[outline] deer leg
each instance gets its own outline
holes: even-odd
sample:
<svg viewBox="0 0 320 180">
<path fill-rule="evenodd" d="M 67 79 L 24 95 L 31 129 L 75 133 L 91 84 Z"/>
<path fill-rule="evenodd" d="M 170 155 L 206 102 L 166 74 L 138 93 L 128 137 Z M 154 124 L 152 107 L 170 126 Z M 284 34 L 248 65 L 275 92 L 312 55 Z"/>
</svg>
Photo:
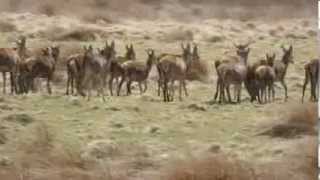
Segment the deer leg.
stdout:
<svg viewBox="0 0 320 180">
<path fill-rule="evenodd" d="M 167 102 L 168 98 L 167 93 L 168 93 L 168 89 L 166 88 L 168 88 L 167 81 L 168 80 L 164 79 L 163 84 L 163 89 L 162 87 L 163 94 L 164 102 Z"/>
<path fill-rule="evenodd" d="M 114 77 L 111 73 L 111 76 L 109 80 L 109 87 L 110 95 L 113 96 L 113 83 Z"/>
<path fill-rule="evenodd" d="M 67 95 L 69 95 L 69 91 L 70 85 L 71 85 L 71 87 L 72 89 L 73 84 L 71 84 L 70 83 L 70 81 L 71 77 L 69 76 L 71 76 L 70 73 L 68 73 L 67 80 L 66 94 Z"/>
<path fill-rule="evenodd" d="M 311 101 L 316 101 L 316 84 L 315 86 L 316 83 L 313 77 L 311 79 Z"/>
<path fill-rule="evenodd" d="M 220 88 L 221 84 L 220 86 L 221 83 L 219 79 L 219 77 L 216 84 L 216 91 L 214 97 L 214 102 L 215 102 L 219 94 L 220 89 L 221 87 Z"/>
<path fill-rule="evenodd" d="M 242 84 L 239 84 L 238 87 L 238 91 L 237 102 L 240 103 L 241 103 L 241 94 L 242 88 Z"/>
<path fill-rule="evenodd" d="M 132 81 L 130 80 L 128 81 L 127 82 L 127 95 L 130 95 L 131 93 L 131 85 Z"/>
<path fill-rule="evenodd" d="M 306 70 L 305 73 L 305 77 L 303 86 L 302 91 L 302 104 L 304 101 L 305 91 L 307 86 L 309 82 L 309 74 Z"/>
<path fill-rule="evenodd" d="M 73 75 L 71 78 L 71 92 L 72 96 L 74 93 L 74 89 L 75 79 Z"/>
<path fill-rule="evenodd" d="M 169 101 L 174 101 L 175 91 L 174 82 L 176 81 L 172 80 L 171 83 L 171 100 Z M 170 94 L 170 93 L 169 92 L 169 94 Z"/>
<path fill-rule="evenodd" d="M 182 88 L 183 84 L 182 80 L 180 80 L 179 85 L 179 100 L 182 101 Z"/>
<path fill-rule="evenodd" d="M 140 94 L 143 94 L 143 91 L 141 82 L 138 82 L 138 83 Z"/>
<path fill-rule="evenodd" d="M 105 83 L 104 84 L 105 79 L 102 79 L 102 81 L 100 85 L 100 93 L 102 97 L 103 102 L 107 101 L 105 99 L 105 95 L 104 91 Z"/>
<path fill-rule="evenodd" d="M 15 80 L 14 73 L 12 72 L 10 72 L 10 85 L 11 93 L 13 96 L 14 92 L 18 92 L 14 90 L 16 90 L 16 88 L 15 83 L 14 78 Z"/>
<path fill-rule="evenodd" d="M 148 89 L 147 80 L 146 81 L 145 79 L 144 84 L 145 87 L 143 92 L 145 93 L 147 90 Z"/>
<path fill-rule="evenodd" d="M 123 84 L 125 80 L 125 79 L 126 78 L 122 77 L 120 82 L 118 86 L 117 92 L 117 96 L 120 96 L 120 92 Z M 127 89 L 127 96 L 128 94 L 128 87 Z M 128 82 L 127 83 L 128 85 Z M 112 91 L 112 90 L 111 89 L 111 91 Z"/>
<path fill-rule="evenodd" d="M 51 86 L 50 81 L 51 78 L 49 76 L 47 79 L 47 90 L 49 94 L 52 94 Z"/>
<path fill-rule="evenodd" d="M 157 92 L 158 90 L 158 96 L 162 95 L 161 94 L 161 81 L 159 77 L 157 84 L 158 82 L 158 87 Z"/>
<path fill-rule="evenodd" d="M 226 88 L 228 98 L 228 102 L 231 103 L 232 103 L 232 101 L 230 91 L 230 85 L 227 85 Z"/>
<path fill-rule="evenodd" d="M 287 101 L 288 97 L 287 90 L 287 86 L 284 80 L 282 80 L 281 83 L 284 88 L 285 92 L 285 101 Z"/>
<path fill-rule="evenodd" d="M 91 93 L 92 88 L 93 84 L 92 86 L 92 80 L 90 80 L 88 86 L 87 100 L 87 101 L 91 101 L 90 100 L 92 94 Z"/>
<path fill-rule="evenodd" d="M 3 74 L 3 94 L 6 94 L 6 72 L 1 73 Z"/>
<path fill-rule="evenodd" d="M 189 96 L 186 85 L 186 81 L 184 79 L 182 83 L 183 83 L 184 93 L 185 91 L 185 96 Z"/>
</svg>

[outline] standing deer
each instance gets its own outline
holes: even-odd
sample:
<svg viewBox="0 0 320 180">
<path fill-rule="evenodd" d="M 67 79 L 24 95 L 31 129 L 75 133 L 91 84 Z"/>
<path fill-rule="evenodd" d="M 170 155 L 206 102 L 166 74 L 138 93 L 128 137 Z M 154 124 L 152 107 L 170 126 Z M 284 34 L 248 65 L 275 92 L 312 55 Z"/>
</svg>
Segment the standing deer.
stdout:
<svg viewBox="0 0 320 180">
<path fill-rule="evenodd" d="M 266 54 L 266 58 L 267 62 L 264 64 L 262 64 L 256 68 L 255 73 L 255 77 L 258 85 L 257 90 L 258 88 L 258 99 L 259 103 L 266 102 L 271 102 L 271 95 L 272 97 L 273 101 L 275 97 L 274 82 L 276 77 L 275 72 L 273 66 L 275 58 L 276 57 L 274 53 L 273 56 L 269 56 L 269 54 Z"/>
<path fill-rule="evenodd" d="M 146 63 L 137 61 L 128 61 L 122 64 L 122 68 L 124 69 L 124 73 L 121 79 L 121 81 L 119 85 L 117 94 L 118 96 L 120 95 L 121 87 L 124 81 L 128 82 L 127 83 L 127 95 L 131 94 L 131 83 L 135 81 L 136 82 L 138 82 L 140 91 L 141 94 L 147 91 L 147 79 L 151 70 L 152 66 L 154 63 L 156 59 L 154 51 L 155 50 L 149 49 L 146 50 L 148 57 Z M 142 89 L 142 83 L 145 85 L 144 89 Z"/>
<path fill-rule="evenodd" d="M 189 43 L 185 48 L 183 44 L 181 44 L 181 45 L 182 51 L 183 51 L 182 55 L 162 54 L 164 55 L 159 56 L 158 62 L 157 67 L 158 65 L 158 70 L 160 74 L 159 77 L 161 77 L 162 88 L 163 92 L 164 102 L 166 102 L 173 101 L 174 95 L 174 83 L 175 81 L 179 81 L 179 99 L 182 100 L 182 89 L 183 87 L 186 95 L 187 96 L 189 95 L 188 94 L 186 86 L 186 80 L 188 71 L 190 68 L 192 61 L 193 57 L 191 51 L 191 47 Z M 169 88 L 169 83 L 171 83 L 171 85 Z"/>
<path fill-rule="evenodd" d="M 18 88 L 17 84 L 19 69 L 18 67 L 20 62 L 24 59 L 26 51 L 26 39 L 25 37 L 21 37 L 16 43 L 17 47 L 15 48 L 0 48 L 0 72 L 2 72 L 3 80 L 3 93 L 6 94 L 6 73 L 9 72 L 10 74 L 11 94 L 16 93 L 18 93 Z"/>
<path fill-rule="evenodd" d="M 283 55 L 281 60 L 279 61 L 275 61 L 274 67 L 276 75 L 276 79 L 275 82 L 277 82 L 279 81 L 283 87 L 285 91 L 285 102 L 288 98 L 287 89 L 286 81 L 285 83 L 285 77 L 287 72 L 288 66 L 289 68 L 289 63 L 294 63 L 293 58 L 293 48 L 291 44 L 290 46 L 287 50 L 284 46 L 281 46 L 281 47 L 283 51 Z"/>
<path fill-rule="evenodd" d="M 84 96 L 85 95 L 80 93 L 82 93 L 81 88 L 81 83 L 83 79 L 83 70 L 81 69 L 84 62 L 84 54 L 75 54 L 68 57 L 67 62 L 67 82 L 66 95 L 69 95 L 71 90 L 71 94 L 74 94 L 74 87 L 76 87 L 77 93 Z M 100 53 L 107 61 L 111 61 L 114 59 L 115 55 L 114 45 L 114 41 L 112 41 L 110 45 L 106 42 L 105 48 L 100 51 Z"/>
<path fill-rule="evenodd" d="M 118 81 L 118 79 L 122 77 L 125 72 L 123 68 L 122 67 L 122 63 L 126 62 L 127 61 L 132 61 L 136 60 L 136 56 L 135 51 L 132 44 L 130 46 L 126 45 L 126 52 L 125 56 L 119 56 L 115 58 L 111 61 L 110 73 L 109 84 L 109 88 L 111 96 L 113 96 L 113 83 L 115 79 L 117 83 Z M 117 84 L 118 86 L 118 83 Z"/>
<path fill-rule="evenodd" d="M 19 85 L 25 90 L 23 91 L 27 93 L 29 90 L 34 88 L 34 82 L 35 78 L 45 78 L 47 81 L 47 90 L 49 94 L 52 94 L 51 83 L 52 80 L 54 75 L 55 69 L 56 64 L 59 58 L 60 52 L 60 48 L 57 46 L 52 46 L 54 47 L 49 47 L 42 49 L 42 53 L 33 57 L 27 58 L 24 63 L 23 61 L 20 65 L 21 76 L 23 76 L 24 80 L 23 82 L 28 86 L 26 88 L 25 85 L 21 84 Z"/>
<path fill-rule="evenodd" d="M 317 101 L 317 88 L 319 88 L 319 71 L 320 59 L 313 59 L 307 63 L 304 67 L 305 73 L 305 78 L 302 91 L 302 102 L 304 101 L 304 97 L 306 88 L 309 82 L 310 82 L 311 86 L 310 90 L 311 92 L 310 100 L 313 101 Z"/>
<path fill-rule="evenodd" d="M 83 76 L 83 86 L 87 88 L 87 100 L 89 101 L 91 97 L 91 91 L 94 87 L 96 85 L 98 86 L 98 90 L 99 94 L 101 94 L 103 102 L 104 100 L 105 102 L 105 96 L 104 91 L 106 74 L 108 73 L 110 65 L 110 61 L 103 56 L 102 56 L 100 52 L 96 53 L 90 45 L 89 48 L 85 48 L 83 66 L 82 64 Z"/>
<path fill-rule="evenodd" d="M 81 80 L 81 69 L 83 62 L 84 59 L 83 54 L 76 54 L 69 56 L 67 59 L 67 82 L 66 95 L 69 95 L 71 92 L 72 96 L 74 93 L 74 89 L 77 89 L 77 93 L 80 93 L 79 88 L 81 87 L 79 87 Z"/>
<path fill-rule="evenodd" d="M 248 56 L 250 51 L 249 47 L 250 43 L 248 43 L 244 45 L 238 45 L 234 44 L 237 50 L 237 54 L 238 56 L 235 61 L 229 60 L 222 62 L 218 61 L 217 60 L 215 64 L 218 76 L 217 85 L 217 91 L 215 95 L 215 101 L 218 96 L 219 96 L 219 103 L 226 100 L 225 99 L 225 90 L 227 93 L 229 103 L 230 102 L 232 102 L 230 94 L 230 85 L 233 84 L 235 89 L 235 98 L 238 103 L 240 103 L 241 99 L 241 93 L 242 83 L 246 81 L 248 68 L 247 65 Z"/>
</svg>

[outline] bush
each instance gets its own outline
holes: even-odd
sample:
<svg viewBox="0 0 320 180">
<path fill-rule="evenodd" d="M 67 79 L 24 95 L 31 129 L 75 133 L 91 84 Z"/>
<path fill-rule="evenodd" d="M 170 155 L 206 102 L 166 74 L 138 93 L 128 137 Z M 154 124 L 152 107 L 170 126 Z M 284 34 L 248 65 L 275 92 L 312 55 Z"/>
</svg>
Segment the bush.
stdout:
<svg viewBox="0 0 320 180">
<path fill-rule="evenodd" d="M 0 21 L 0 32 L 10 32 L 17 31 L 17 27 L 13 24 L 8 22 L 2 21 Z"/>
<path fill-rule="evenodd" d="M 191 159 L 188 161 L 181 161 L 174 164 L 161 179 L 166 180 L 253 180 L 255 176 L 252 169 L 249 168 L 245 163 L 227 158 L 228 157 L 220 154 L 219 155 L 198 159 Z"/>
<path fill-rule="evenodd" d="M 303 135 L 313 135 L 317 134 L 317 120 L 318 122 L 317 115 L 317 106 L 314 104 L 305 104 L 303 105 L 296 105 L 292 107 L 289 111 L 289 112 L 285 118 L 284 122 L 282 122 L 278 123 L 269 129 L 260 134 L 263 135 L 267 135 L 272 137 L 291 138 L 298 137 L 296 136 Z"/>
</svg>

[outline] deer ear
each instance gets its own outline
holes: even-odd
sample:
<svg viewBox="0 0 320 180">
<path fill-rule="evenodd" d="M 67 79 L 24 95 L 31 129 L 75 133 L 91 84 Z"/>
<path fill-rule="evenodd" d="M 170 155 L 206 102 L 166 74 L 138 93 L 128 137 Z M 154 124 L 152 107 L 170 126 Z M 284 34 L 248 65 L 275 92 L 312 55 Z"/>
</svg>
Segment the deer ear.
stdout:
<svg viewBox="0 0 320 180">
<path fill-rule="evenodd" d="M 182 42 L 181 45 L 182 50 L 185 50 L 184 44 Z"/>
<path fill-rule="evenodd" d="M 115 45 L 114 39 L 111 43 L 110 47 L 113 49 L 114 49 Z"/>
<path fill-rule="evenodd" d="M 276 54 L 274 52 L 273 54 L 273 59 L 277 58 L 276 57 Z"/>
<path fill-rule="evenodd" d="M 132 43 L 130 46 L 131 51 L 132 50 L 134 50 L 133 45 Z"/>
<path fill-rule="evenodd" d="M 292 51 L 293 50 L 293 46 L 291 44 L 289 50 Z"/>
<path fill-rule="evenodd" d="M 129 50 L 130 49 L 128 45 L 126 45 L 126 49 Z"/>
<path fill-rule="evenodd" d="M 186 48 L 189 52 L 191 50 L 191 46 L 190 43 L 188 43 Z"/>
</svg>

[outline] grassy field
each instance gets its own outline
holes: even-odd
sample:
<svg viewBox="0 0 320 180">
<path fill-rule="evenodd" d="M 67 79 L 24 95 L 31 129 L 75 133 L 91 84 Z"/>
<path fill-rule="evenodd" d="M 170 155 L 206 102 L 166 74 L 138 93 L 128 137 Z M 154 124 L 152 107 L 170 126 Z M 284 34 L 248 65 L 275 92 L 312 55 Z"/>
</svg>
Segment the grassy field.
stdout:
<svg viewBox="0 0 320 180">
<path fill-rule="evenodd" d="M 136 22 L 130 21 L 117 24 L 90 24 L 63 17 L 52 17 L 40 16 L 36 18 L 31 15 L 8 14 L 2 18 L 2 24 L 11 23 L 13 29 L 8 32 L 2 30 L 0 42 L 2 47 L 13 46 L 12 42 L 20 33 L 30 37 L 27 45 L 32 50 L 52 43 L 59 44 L 63 51 L 55 82 L 53 95 L 47 95 L 45 86 L 40 87 L 40 92 L 21 96 L 0 95 L 0 166 L 6 167 L 1 171 L 4 175 L 13 168 L 15 173 L 18 168 L 26 178 L 37 179 L 65 172 L 64 166 L 72 169 L 70 174 L 89 172 L 90 162 L 103 163 L 100 167 L 107 167 L 108 171 L 126 169 L 125 176 L 140 179 L 156 174 L 173 160 L 201 156 L 208 153 L 223 153 L 230 157 L 259 165 L 277 162 L 288 163 L 284 170 L 290 172 L 298 172 L 288 159 L 300 156 L 291 150 L 304 143 L 316 141 L 314 134 L 292 138 L 274 138 L 258 135 L 277 124 L 285 122 L 300 101 L 304 75 L 303 64 L 312 58 L 318 57 L 316 35 L 317 31 L 313 21 L 301 19 L 283 20 L 269 22 L 257 21 L 207 20 L 191 24 L 185 24 L 173 22 Z M 92 44 L 96 47 L 102 46 L 106 40 L 116 39 L 117 54 L 123 54 L 124 43 L 134 43 L 138 59 L 144 61 L 146 57 L 145 48 L 154 48 L 158 54 L 162 52 L 180 52 L 180 42 L 189 40 L 198 43 L 201 60 L 206 63 L 210 73 L 207 79 L 202 82 L 188 82 L 190 97 L 170 103 L 163 103 L 161 97 L 157 96 L 155 80 L 157 76 L 154 68 L 151 73 L 148 92 L 140 96 L 136 87 L 132 96 L 110 97 L 104 103 L 99 96 L 88 102 L 83 97 L 65 96 L 66 75 L 64 65 L 65 57 L 71 53 L 81 50 L 82 45 Z M 276 52 L 278 61 L 281 56 L 280 45 L 285 44 L 292 44 L 294 48 L 294 64 L 290 64 L 286 79 L 289 91 L 289 102 L 283 102 L 284 90 L 277 83 L 275 103 L 263 105 L 249 102 L 247 92 L 243 91 L 242 104 L 220 105 L 212 102 L 216 78 L 213 62 L 233 52 L 232 42 L 245 42 L 253 39 L 248 63 L 252 63 L 264 57 L 266 52 Z M 76 32 L 81 35 L 80 41 L 70 34 L 86 27 L 86 31 Z M 316 113 L 306 117 L 315 118 Z M 296 179 L 306 176 L 297 175 Z"/>
</svg>

